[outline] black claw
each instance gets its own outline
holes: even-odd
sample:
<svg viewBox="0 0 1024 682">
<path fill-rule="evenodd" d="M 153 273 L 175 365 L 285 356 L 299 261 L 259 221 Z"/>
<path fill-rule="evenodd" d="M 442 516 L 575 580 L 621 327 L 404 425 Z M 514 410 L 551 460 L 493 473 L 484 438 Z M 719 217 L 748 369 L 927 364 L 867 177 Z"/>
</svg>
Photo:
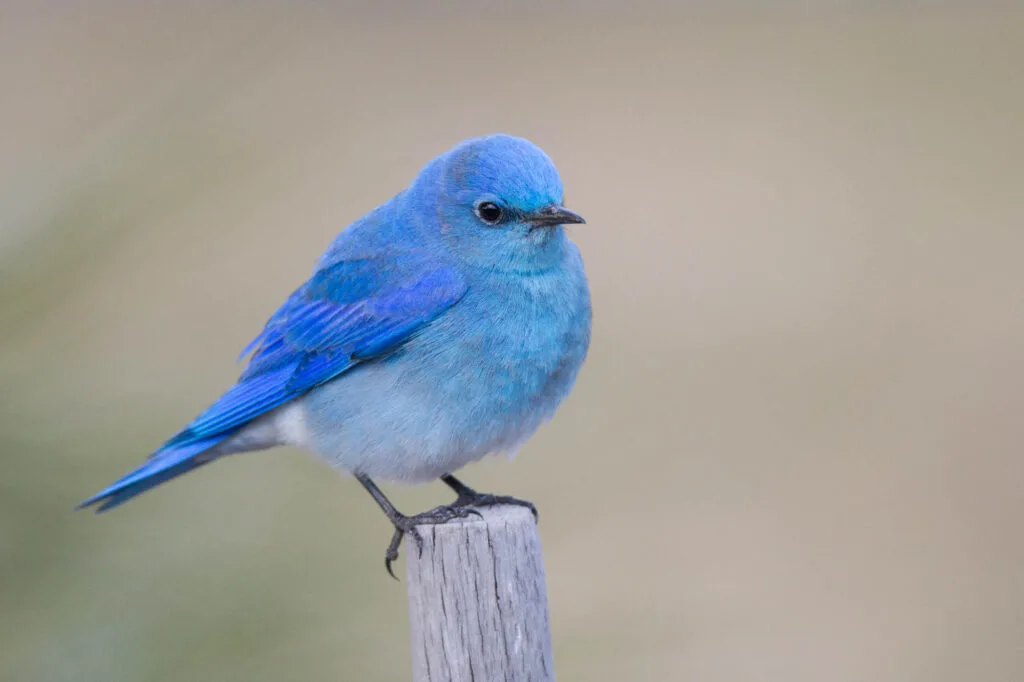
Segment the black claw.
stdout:
<svg viewBox="0 0 1024 682">
<path fill-rule="evenodd" d="M 395 575 L 392 568 L 392 563 L 399 557 L 398 549 L 401 543 L 404 532 L 396 526 L 395 530 L 385 555 L 385 566 L 388 573 L 396 581 L 400 580 Z"/>
<path fill-rule="evenodd" d="M 418 555 L 422 556 L 423 540 L 416 526 L 442 524 L 456 518 L 464 518 L 471 515 L 482 518 L 479 508 L 490 506 L 505 505 L 521 506 L 529 509 L 536 521 L 540 518 L 536 507 L 530 502 L 509 496 L 503 496 L 479 493 L 449 476 L 445 482 L 459 493 L 456 500 L 452 505 L 440 506 L 415 516 L 407 517 L 400 514 L 386 500 L 369 480 L 361 480 L 375 498 L 383 498 L 385 502 L 378 501 L 388 514 L 395 528 L 393 535 L 385 554 L 385 567 L 388 573 L 393 579 L 398 580 L 393 570 L 393 565 L 399 556 L 399 550 L 403 537 L 407 534 L 412 536 L 417 546 Z"/>
<path fill-rule="evenodd" d="M 385 554 L 385 566 L 388 573 L 393 579 L 398 580 L 393 571 L 393 562 L 399 557 L 399 550 L 403 537 L 407 534 L 412 537 L 417 547 L 418 555 L 422 557 L 423 545 L 423 540 L 417 526 L 422 525 L 439 525 L 456 518 L 464 518 L 470 515 L 482 516 L 477 510 L 458 505 L 440 506 L 426 512 L 411 517 L 397 516 L 391 520 L 395 529 Z"/>
<path fill-rule="evenodd" d="M 509 496 L 504 496 L 473 492 L 460 494 L 453 506 L 468 507 L 482 507 L 504 505 L 520 506 L 529 509 L 533 516 L 536 522 L 539 521 L 539 514 L 534 504 L 528 501 Z"/>
<path fill-rule="evenodd" d="M 417 546 L 417 553 L 418 557 L 422 557 L 423 546 L 423 542 L 422 537 L 417 528 L 414 526 L 409 529 L 408 533 L 414 540 Z"/>
<path fill-rule="evenodd" d="M 539 515 L 535 506 L 531 502 L 508 496 L 503 496 L 480 493 L 466 485 L 449 473 L 440 477 L 441 481 L 456 493 L 457 499 L 453 506 L 463 506 L 480 507 L 502 505 L 522 506 L 528 508 L 534 517 L 536 523 L 539 519 Z"/>
</svg>

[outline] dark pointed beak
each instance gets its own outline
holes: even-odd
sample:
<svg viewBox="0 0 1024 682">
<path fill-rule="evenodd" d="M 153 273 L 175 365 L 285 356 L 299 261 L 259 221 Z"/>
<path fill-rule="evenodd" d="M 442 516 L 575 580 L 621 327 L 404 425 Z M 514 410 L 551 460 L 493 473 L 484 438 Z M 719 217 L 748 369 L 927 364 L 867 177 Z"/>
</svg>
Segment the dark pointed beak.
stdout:
<svg viewBox="0 0 1024 682">
<path fill-rule="evenodd" d="M 532 213 L 527 216 L 528 221 L 535 227 L 545 227 L 569 224 L 585 224 L 586 222 L 584 218 L 578 214 L 562 206 L 553 205 L 538 210 Z"/>
</svg>

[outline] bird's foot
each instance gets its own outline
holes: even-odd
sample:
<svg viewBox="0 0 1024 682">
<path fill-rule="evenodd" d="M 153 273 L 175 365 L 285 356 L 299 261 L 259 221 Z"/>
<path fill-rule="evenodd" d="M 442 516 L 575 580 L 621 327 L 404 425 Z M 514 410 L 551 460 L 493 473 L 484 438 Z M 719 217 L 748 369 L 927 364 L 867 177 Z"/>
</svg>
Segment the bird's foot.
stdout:
<svg viewBox="0 0 1024 682">
<path fill-rule="evenodd" d="M 392 569 L 392 564 L 399 556 L 399 550 L 403 537 L 408 534 L 415 541 L 418 553 L 422 554 L 423 540 L 416 526 L 443 524 L 453 519 L 460 518 L 465 518 L 471 515 L 480 516 L 479 512 L 467 505 L 452 504 L 439 506 L 426 512 L 412 516 L 398 515 L 391 519 L 395 530 L 385 555 L 385 564 L 387 571 L 391 577 L 397 579 Z"/>
<path fill-rule="evenodd" d="M 508 505 L 525 507 L 531 512 L 536 522 L 539 518 L 538 512 L 534 504 L 528 501 L 509 496 L 480 493 L 471 489 L 467 489 L 460 492 L 456 500 L 452 506 L 462 508 L 479 508 L 491 506 Z"/>
</svg>

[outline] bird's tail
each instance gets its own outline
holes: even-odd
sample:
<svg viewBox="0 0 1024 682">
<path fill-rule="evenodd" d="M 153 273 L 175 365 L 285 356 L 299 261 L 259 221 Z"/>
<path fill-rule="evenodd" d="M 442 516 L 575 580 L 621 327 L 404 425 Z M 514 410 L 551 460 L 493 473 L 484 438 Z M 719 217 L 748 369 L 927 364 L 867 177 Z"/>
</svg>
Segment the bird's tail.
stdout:
<svg viewBox="0 0 1024 682">
<path fill-rule="evenodd" d="M 169 444 L 152 455 L 139 467 L 98 493 L 80 503 L 76 509 L 99 505 L 96 509 L 97 513 L 105 512 L 122 504 L 140 494 L 165 482 L 195 469 L 214 460 L 207 451 L 227 436 L 220 435 L 212 438 L 175 445 Z"/>
</svg>

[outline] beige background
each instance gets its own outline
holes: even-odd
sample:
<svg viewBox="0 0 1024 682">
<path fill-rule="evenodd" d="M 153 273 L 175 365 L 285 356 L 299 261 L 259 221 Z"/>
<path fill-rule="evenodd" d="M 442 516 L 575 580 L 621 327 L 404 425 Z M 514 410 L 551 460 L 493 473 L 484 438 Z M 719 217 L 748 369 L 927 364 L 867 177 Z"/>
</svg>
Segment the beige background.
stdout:
<svg viewBox="0 0 1024 682">
<path fill-rule="evenodd" d="M 533 498 L 541 507 L 559 680 L 1000 682 L 1024 678 L 1024 362 L 1024 125 L 1024 13 L 1010 4 L 946 3 L 662 3 L 631 10 L 577 3 L 554 13 L 541 3 L 476 10 L 456 1 L 439 8 L 203 3 L 2 3 L 0 13 L 0 678 L 6 681 L 401 680 L 409 669 L 404 590 L 382 571 L 388 523 L 360 488 L 310 457 L 277 451 L 219 463 L 99 518 L 69 508 L 132 467 L 229 385 L 239 369 L 230 362 L 343 226 L 403 187 L 427 160 L 464 137 L 504 130 L 536 140 L 559 164 L 570 204 L 590 221 L 575 231 L 592 280 L 596 320 L 592 353 L 571 400 L 512 463 L 496 459 L 463 472 L 479 488 Z M 390 490 L 402 510 L 415 511 L 447 499 L 441 485 Z"/>
</svg>

